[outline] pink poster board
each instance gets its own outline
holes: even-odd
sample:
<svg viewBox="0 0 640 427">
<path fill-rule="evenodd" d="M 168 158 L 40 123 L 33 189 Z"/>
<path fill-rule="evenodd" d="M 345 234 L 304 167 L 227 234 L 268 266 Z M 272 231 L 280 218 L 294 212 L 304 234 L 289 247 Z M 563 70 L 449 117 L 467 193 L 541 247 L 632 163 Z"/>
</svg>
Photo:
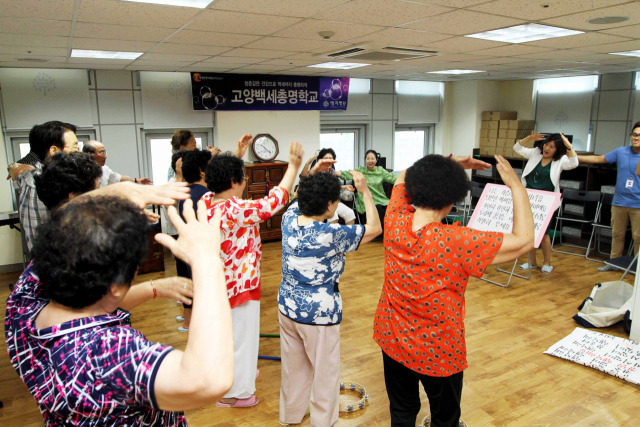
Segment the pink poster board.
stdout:
<svg viewBox="0 0 640 427">
<path fill-rule="evenodd" d="M 511 233 L 513 224 L 513 207 L 511 190 L 506 185 L 487 184 L 476 206 L 467 227 L 482 231 L 496 231 L 506 233 Z M 548 225 L 561 197 L 560 193 L 551 192 L 531 189 L 527 189 L 533 215 L 535 231 L 535 247 L 538 248 Z"/>
</svg>

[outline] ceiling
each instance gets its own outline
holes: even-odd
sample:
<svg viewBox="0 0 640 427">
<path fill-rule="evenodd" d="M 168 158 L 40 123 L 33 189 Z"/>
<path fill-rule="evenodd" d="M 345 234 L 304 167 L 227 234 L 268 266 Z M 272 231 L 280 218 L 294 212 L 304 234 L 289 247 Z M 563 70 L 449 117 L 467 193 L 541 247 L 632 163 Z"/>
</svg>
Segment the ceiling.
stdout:
<svg viewBox="0 0 640 427">
<path fill-rule="evenodd" d="M 205 9 L 156 5 L 112 0 L 0 0 L 0 67 L 117 69 L 122 70 L 217 72 L 298 75 L 347 75 L 352 77 L 405 80 L 520 79 L 624 72 L 640 69 L 640 58 L 612 55 L 608 53 L 640 49 L 640 1 L 616 0 L 255 0 L 216 0 Z M 321 54 L 362 46 L 373 49 L 387 46 L 436 51 L 436 56 L 396 61 L 375 61 L 369 66 L 348 70 L 326 70 L 306 66 L 331 60 Z M 519 44 L 502 43 L 462 37 L 469 34 L 517 25 L 536 23 L 583 31 L 584 34 Z M 72 49 L 144 52 L 137 60 L 108 60 L 69 58 Z M 448 69 L 476 69 L 487 73 L 447 77 L 443 75 L 424 73 Z M 608 16 L 630 17 L 624 23 L 592 25 L 588 20 Z M 335 34 L 326 41 L 317 33 L 329 30 Z M 344 59 L 348 62 L 366 62 Z"/>
</svg>

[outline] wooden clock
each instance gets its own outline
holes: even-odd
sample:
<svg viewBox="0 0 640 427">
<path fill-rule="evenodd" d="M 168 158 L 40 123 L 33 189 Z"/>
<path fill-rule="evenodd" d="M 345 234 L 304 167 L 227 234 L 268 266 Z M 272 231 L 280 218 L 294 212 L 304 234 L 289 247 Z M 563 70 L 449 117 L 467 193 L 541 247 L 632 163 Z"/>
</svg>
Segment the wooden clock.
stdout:
<svg viewBox="0 0 640 427">
<path fill-rule="evenodd" d="M 251 147 L 253 155 L 261 162 L 269 162 L 275 159 L 279 153 L 279 149 L 277 140 L 269 134 L 257 134 L 253 140 Z"/>
</svg>

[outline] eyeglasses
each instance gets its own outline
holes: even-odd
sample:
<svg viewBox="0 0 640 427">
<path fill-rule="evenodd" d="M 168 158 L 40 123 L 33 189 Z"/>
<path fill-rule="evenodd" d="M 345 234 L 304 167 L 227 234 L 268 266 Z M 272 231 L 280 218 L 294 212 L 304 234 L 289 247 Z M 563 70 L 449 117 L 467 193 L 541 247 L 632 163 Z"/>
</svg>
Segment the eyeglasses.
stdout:
<svg viewBox="0 0 640 427">
<path fill-rule="evenodd" d="M 630 134 L 631 138 L 635 138 L 636 139 L 640 138 L 640 134 L 638 133 L 632 133 Z"/>
<path fill-rule="evenodd" d="M 106 155 L 107 153 L 107 151 L 105 150 L 104 150 L 97 151 L 97 154 L 100 155 Z"/>
</svg>

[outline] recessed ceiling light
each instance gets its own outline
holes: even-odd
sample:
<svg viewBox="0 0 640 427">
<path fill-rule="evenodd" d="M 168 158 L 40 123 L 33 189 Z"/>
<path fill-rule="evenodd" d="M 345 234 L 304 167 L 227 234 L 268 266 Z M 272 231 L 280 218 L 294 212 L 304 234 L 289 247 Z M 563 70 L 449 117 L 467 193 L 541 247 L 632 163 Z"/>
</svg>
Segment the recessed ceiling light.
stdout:
<svg viewBox="0 0 640 427">
<path fill-rule="evenodd" d="M 436 71 L 427 72 L 425 73 L 442 74 L 460 75 L 463 74 L 482 73 L 487 71 L 475 70 L 474 70 L 452 69 L 448 70 L 446 70 Z"/>
<path fill-rule="evenodd" d="M 515 43 L 521 43 L 552 38 L 581 34 L 584 32 L 537 24 L 526 24 L 517 26 L 479 33 L 464 36 L 466 37 L 475 38 L 500 42 Z"/>
<path fill-rule="evenodd" d="M 370 65 L 372 64 L 360 63 L 336 62 L 327 62 L 323 63 L 306 66 L 312 68 L 320 68 L 341 69 L 351 69 Z"/>
<path fill-rule="evenodd" d="M 136 59 L 144 53 L 141 52 L 128 52 L 108 51 L 86 50 L 76 49 L 72 49 L 71 57 L 80 58 L 107 59 L 132 60 Z"/>
<path fill-rule="evenodd" d="M 591 19 L 587 21 L 588 23 L 596 25 L 615 24 L 619 23 L 624 22 L 630 19 L 629 17 L 625 16 L 611 16 L 607 17 L 603 17 Z"/>
<path fill-rule="evenodd" d="M 155 4 L 173 6 L 177 6 L 199 8 L 203 9 L 207 7 L 213 0 L 121 0 L 124 1 L 137 2 Z"/>
<path fill-rule="evenodd" d="M 610 53 L 608 54 L 616 55 L 629 56 L 636 57 L 640 57 L 640 50 L 636 50 L 634 51 L 618 52 L 614 53 Z"/>
</svg>

